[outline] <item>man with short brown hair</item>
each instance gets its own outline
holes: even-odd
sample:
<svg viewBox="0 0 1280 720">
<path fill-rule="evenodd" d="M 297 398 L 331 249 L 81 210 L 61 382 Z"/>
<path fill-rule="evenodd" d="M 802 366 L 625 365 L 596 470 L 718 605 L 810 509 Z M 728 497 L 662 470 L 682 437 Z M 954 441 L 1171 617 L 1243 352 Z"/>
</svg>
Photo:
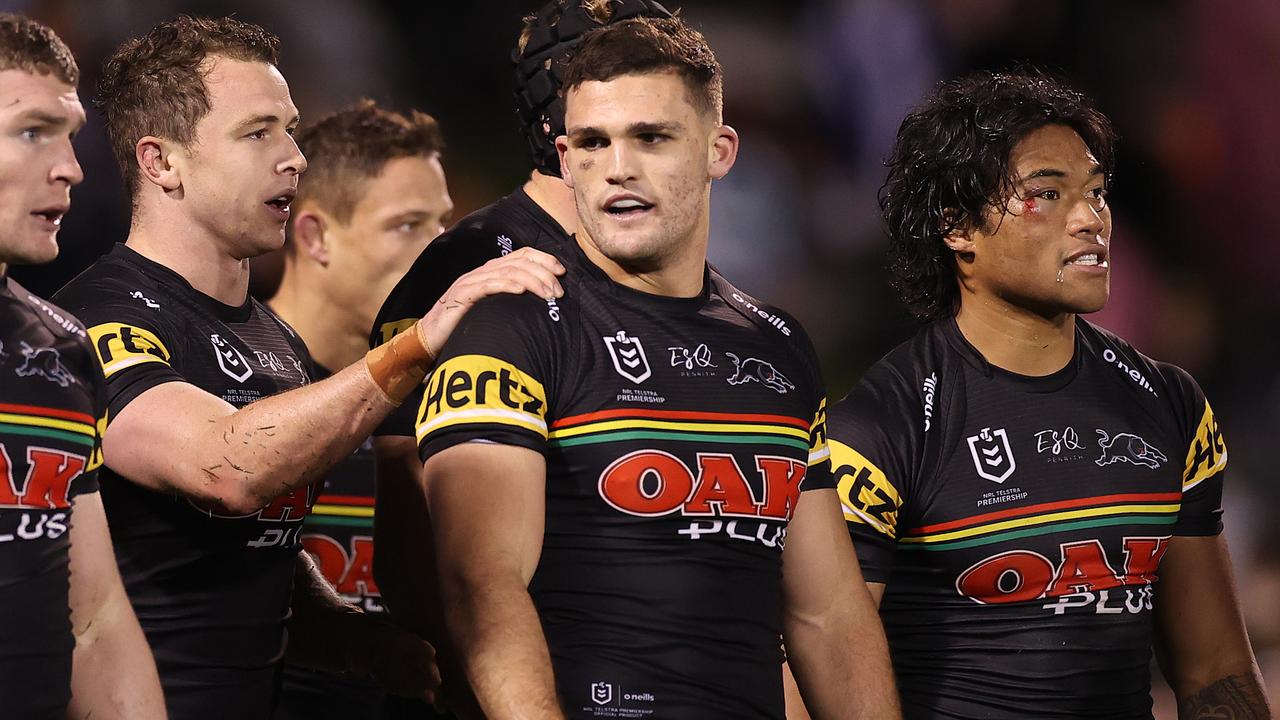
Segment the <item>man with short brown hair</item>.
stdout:
<svg viewBox="0 0 1280 720">
<path fill-rule="evenodd" d="M 71 142 L 86 119 L 76 91 L 80 71 L 66 45 L 47 27 L 20 15 L 0 13 L 0 378 L 0 587 L 0 706 L 5 716 L 35 719 L 92 716 L 99 718 L 164 718 L 164 707 L 152 657 L 123 589 L 114 558 L 96 478 L 101 464 L 100 429 L 105 411 L 104 384 L 83 326 L 71 315 L 31 293 L 6 276 L 7 265 L 51 262 L 58 254 L 57 231 L 70 206 L 70 188 L 84 179 Z"/>
<path fill-rule="evenodd" d="M 795 319 L 734 287 L 706 264 L 711 185 L 730 171 L 738 152 L 738 133 L 722 122 L 719 105 L 720 67 L 703 37 L 676 19 L 639 18 L 612 24 L 587 34 L 565 73 L 565 135 L 557 139 L 563 178 L 574 194 L 579 225 L 573 241 L 550 249 L 568 267 L 565 296 L 549 303 L 518 297 L 480 301 L 447 345 L 426 386 L 416 426 L 447 626 L 485 715 L 490 718 L 783 718 L 782 640 L 806 699 L 818 717 L 894 718 L 898 715 L 885 642 L 841 517 L 827 461 L 823 380 L 811 344 Z"/>
<path fill-rule="evenodd" d="M 291 137 L 299 116 L 276 64 L 276 39 L 260 28 L 230 18 L 198 19 L 180 16 L 123 45 L 106 63 L 102 89 L 108 132 L 134 199 L 129 239 L 64 288 L 57 297 L 84 317 L 106 376 L 111 421 L 104 434 L 105 474 L 103 493 L 124 581 L 153 650 L 170 709 L 180 718 L 269 718 L 289 622 L 289 656 L 319 668 L 373 675 L 400 692 L 431 695 L 434 671 L 429 647 L 343 603 L 298 550 L 298 536 L 322 474 L 361 443 L 375 425 L 417 385 L 459 316 L 482 294 L 531 290 L 553 298 L 557 287 L 550 261 L 525 253 L 462 278 L 410 333 L 317 383 L 309 354 L 293 330 L 247 294 L 250 258 L 280 247 L 305 159 Z"/>
<path fill-rule="evenodd" d="M 398 278 L 448 221 L 452 208 L 440 156 L 444 144 L 434 118 L 416 110 L 405 114 L 387 111 L 367 99 L 303 127 L 295 137 L 309 162 L 292 209 L 281 285 L 268 304 L 304 340 L 321 376 L 357 361 L 366 351 L 367 334 L 375 313 Z M 378 618 L 386 617 L 382 596 L 372 572 L 375 482 L 372 444 L 366 442 L 328 473 L 316 504 L 304 524 L 301 540 L 322 573 L 347 601 Z M 315 672 L 291 663 L 286 665 L 277 720 L 433 717 L 429 707 L 419 701 L 387 697 L 369 679 Z"/>
</svg>

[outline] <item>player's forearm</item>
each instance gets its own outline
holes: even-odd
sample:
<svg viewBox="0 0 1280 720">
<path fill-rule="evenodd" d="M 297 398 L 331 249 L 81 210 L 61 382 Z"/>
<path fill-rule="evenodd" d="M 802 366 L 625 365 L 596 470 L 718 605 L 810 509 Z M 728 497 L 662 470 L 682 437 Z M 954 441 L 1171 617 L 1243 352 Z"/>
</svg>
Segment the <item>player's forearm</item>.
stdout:
<svg viewBox="0 0 1280 720">
<path fill-rule="evenodd" d="M 1269 720 L 1273 717 L 1257 666 L 1251 664 L 1186 694 L 1178 688 L 1178 720 Z"/>
<path fill-rule="evenodd" d="M 357 363 L 322 381 L 258 401 L 210 422 L 206 433 L 195 440 L 199 467 L 194 469 L 195 476 L 207 482 L 215 501 L 236 512 L 252 512 L 287 492 L 306 486 L 359 446 L 394 407 L 374 383 L 362 363 Z"/>
<path fill-rule="evenodd" d="M 72 686 L 72 699 L 67 716 L 76 720 L 163 720 L 166 716 L 164 699 L 150 648 L 138 623 L 122 587 L 117 586 L 103 601 L 90 618 L 75 617 L 76 646 L 73 657 Z"/>
<path fill-rule="evenodd" d="M 902 717 L 885 638 L 881 625 L 868 596 L 855 602 L 847 598 L 822 616 L 804 617 L 789 613 L 784 619 L 784 636 L 789 662 L 809 714 L 817 720 L 828 720 L 834 718 L 889 720 Z"/>
<path fill-rule="evenodd" d="M 360 610 L 342 599 L 333 588 L 318 572 L 312 560 L 304 553 L 299 553 L 295 564 L 294 585 L 291 601 L 290 631 L 286 657 L 292 662 L 316 669 L 334 672 L 354 672 L 368 668 L 357 668 L 355 657 L 366 620 Z"/>
<path fill-rule="evenodd" d="M 486 718 L 493 720 L 562 720 L 564 716 L 557 697 L 550 657 L 535 608 L 525 586 L 515 577 L 508 579 L 468 579 L 442 583 L 447 624 L 455 646 L 459 649 L 469 682 Z"/>
</svg>

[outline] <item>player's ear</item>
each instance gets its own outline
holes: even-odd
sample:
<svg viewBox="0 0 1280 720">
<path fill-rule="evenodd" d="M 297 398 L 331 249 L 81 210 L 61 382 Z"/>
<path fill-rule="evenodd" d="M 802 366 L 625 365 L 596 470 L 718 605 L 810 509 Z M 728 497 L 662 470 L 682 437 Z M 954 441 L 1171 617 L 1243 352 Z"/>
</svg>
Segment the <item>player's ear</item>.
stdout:
<svg viewBox="0 0 1280 720">
<path fill-rule="evenodd" d="M 321 266 L 328 268 L 330 261 L 330 253 L 328 233 L 329 222 L 322 212 L 308 206 L 296 210 L 296 214 L 293 219 L 291 239 L 299 256 L 309 257 Z"/>
<path fill-rule="evenodd" d="M 170 141 L 153 136 L 144 136 L 135 143 L 135 160 L 144 181 L 152 183 L 166 192 L 178 191 L 182 186 L 181 172 L 187 154 L 183 148 Z"/>
<path fill-rule="evenodd" d="M 736 131 L 730 126 L 722 124 L 716 127 L 712 136 L 708 154 L 709 165 L 708 170 L 710 177 L 714 180 L 720 179 L 727 175 L 735 162 L 739 146 L 739 137 Z"/>
<path fill-rule="evenodd" d="M 944 212 L 943 222 L 944 242 L 950 250 L 957 254 L 959 260 L 972 260 L 976 245 L 974 238 L 975 229 L 972 222 L 964 217 L 964 213 L 955 209 L 949 209 Z"/>
<path fill-rule="evenodd" d="M 560 162 L 561 176 L 566 185 L 570 188 L 574 187 L 572 176 L 567 159 L 568 145 L 568 139 L 566 135 L 561 135 L 556 138 L 555 143 Z"/>
</svg>

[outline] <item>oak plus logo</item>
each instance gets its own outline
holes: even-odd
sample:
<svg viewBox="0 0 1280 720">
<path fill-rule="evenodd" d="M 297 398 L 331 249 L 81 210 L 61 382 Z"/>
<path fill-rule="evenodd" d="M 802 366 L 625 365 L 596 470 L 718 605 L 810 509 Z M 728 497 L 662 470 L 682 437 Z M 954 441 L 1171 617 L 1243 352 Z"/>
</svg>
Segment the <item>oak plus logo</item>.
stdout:
<svg viewBox="0 0 1280 720">
<path fill-rule="evenodd" d="M 967 441 L 976 470 L 980 477 L 1001 484 L 1010 477 L 1016 468 L 1016 463 L 1004 428 L 993 431 L 989 428 L 984 428 L 976 435 L 967 437 Z"/>
<path fill-rule="evenodd" d="M 210 334 L 210 340 L 215 352 L 218 365 L 225 374 L 241 384 L 252 375 L 253 371 L 244 355 L 233 345 L 218 334 Z"/>
<path fill-rule="evenodd" d="M 639 337 L 628 336 L 625 330 L 620 330 L 613 336 L 605 336 L 603 339 L 609 352 L 615 370 L 623 377 L 637 384 L 642 383 L 651 376 L 651 369 Z"/>
</svg>

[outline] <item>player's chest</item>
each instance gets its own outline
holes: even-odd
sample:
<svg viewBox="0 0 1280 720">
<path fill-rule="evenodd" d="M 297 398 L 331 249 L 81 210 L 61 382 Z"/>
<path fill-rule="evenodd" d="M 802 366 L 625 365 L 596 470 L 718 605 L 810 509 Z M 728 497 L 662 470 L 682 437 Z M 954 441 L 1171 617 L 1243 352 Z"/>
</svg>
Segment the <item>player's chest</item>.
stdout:
<svg viewBox="0 0 1280 720">
<path fill-rule="evenodd" d="M 0 337 L 0 544 L 60 536 L 67 531 L 67 520 L 72 498 L 86 487 L 85 473 L 95 464 L 99 410 L 95 407 L 98 388 L 90 383 L 84 350 L 72 339 L 54 335 L 28 313 L 0 313 L 0 321 L 9 323 Z"/>
<path fill-rule="evenodd" d="M 943 453 L 930 489 L 914 509 L 903 516 L 899 538 L 907 566 L 943 573 L 954 592 L 982 604 L 1036 602 L 1048 608 L 1087 606 L 1097 613 L 1149 610 L 1151 585 L 1180 510 L 1185 448 L 1171 419 L 1160 419 L 1126 395 L 1089 391 L 1087 387 L 1045 396 L 1000 397 L 997 393 L 968 393 L 964 411 L 947 413 L 947 452 Z"/>
<path fill-rule="evenodd" d="M 660 322 L 650 316 L 604 315 L 585 322 L 581 337 L 580 380 L 555 399 L 548 421 L 549 469 L 555 478 L 550 497 L 587 512 L 605 526 L 647 530 L 674 538 L 714 536 L 777 546 L 792 512 L 806 474 L 818 392 L 798 356 L 778 337 L 753 324 L 702 318 Z"/>
<path fill-rule="evenodd" d="M 311 380 L 307 363 L 287 340 L 284 329 L 272 320 L 256 314 L 249 321 L 241 323 L 226 323 L 202 319 L 194 320 L 187 325 L 182 352 L 173 358 L 174 369 L 191 383 L 237 407 L 241 407 L 259 399 L 307 384 Z"/>
</svg>

